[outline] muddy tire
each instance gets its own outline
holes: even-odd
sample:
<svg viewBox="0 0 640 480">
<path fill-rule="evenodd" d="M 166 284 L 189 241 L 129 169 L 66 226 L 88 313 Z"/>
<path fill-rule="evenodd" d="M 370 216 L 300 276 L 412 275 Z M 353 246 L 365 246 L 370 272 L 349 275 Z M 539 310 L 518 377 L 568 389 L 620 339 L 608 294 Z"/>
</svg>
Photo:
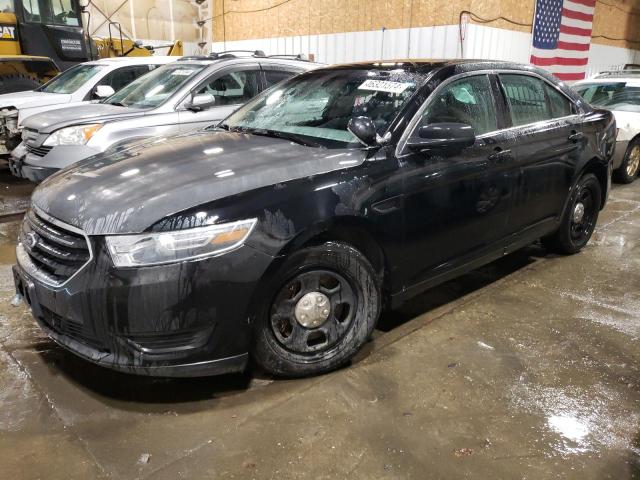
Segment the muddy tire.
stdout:
<svg viewBox="0 0 640 480">
<path fill-rule="evenodd" d="M 380 289 L 373 267 L 362 253 L 345 243 L 328 242 L 321 245 L 305 248 L 290 255 L 274 276 L 267 282 L 266 291 L 254 322 L 255 331 L 252 358 L 260 366 L 274 375 L 286 377 L 299 377 L 323 373 L 333 370 L 347 363 L 369 338 L 382 309 Z"/>
<path fill-rule="evenodd" d="M 627 184 L 632 183 L 636 178 L 640 169 L 640 138 L 635 138 L 629 143 L 620 167 L 613 172 L 613 180 L 618 183 Z"/>
<path fill-rule="evenodd" d="M 570 200 L 562 217 L 559 229 L 552 235 L 542 239 L 543 245 L 552 252 L 563 254 L 573 254 L 579 252 L 588 242 L 595 228 L 600 209 L 602 198 L 600 183 L 594 174 L 585 174 L 580 178 L 572 192 Z"/>
<path fill-rule="evenodd" d="M 15 74 L 11 75 L 0 76 L 0 94 L 10 93 L 24 91 L 33 90 L 37 88 L 41 85 L 40 82 L 33 78 L 25 75 Z"/>
</svg>

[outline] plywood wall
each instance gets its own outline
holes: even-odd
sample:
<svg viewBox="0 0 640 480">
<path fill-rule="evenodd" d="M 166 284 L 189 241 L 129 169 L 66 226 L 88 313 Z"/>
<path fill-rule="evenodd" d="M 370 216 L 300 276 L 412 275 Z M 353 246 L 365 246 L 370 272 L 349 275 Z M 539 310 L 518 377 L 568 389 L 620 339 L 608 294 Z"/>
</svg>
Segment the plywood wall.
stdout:
<svg viewBox="0 0 640 480">
<path fill-rule="evenodd" d="M 135 0 L 131 1 L 93 0 L 89 8 L 91 15 L 90 34 L 95 35 L 108 36 L 107 23 L 109 19 L 122 25 L 123 33 L 133 38 L 163 40 L 167 41 L 180 40 L 184 42 L 193 42 L 198 40 L 199 33 L 196 24 L 198 15 L 197 8 L 188 0 Z"/>
<path fill-rule="evenodd" d="M 216 15 L 214 27 L 215 40 L 222 40 L 226 31 L 226 40 L 236 40 L 252 38 L 266 38 L 295 35 L 339 33 L 350 31 L 366 31 L 424 26 L 446 25 L 457 24 L 461 10 L 470 10 L 486 18 L 495 18 L 510 10 L 514 19 L 522 23 L 530 23 L 533 13 L 533 0 L 343 0 L 290 0 L 284 4 L 282 0 L 215 0 L 214 11 Z M 530 30 L 530 27 L 511 26 L 517 30 Z M 494 26 L 503 27 L 507 22 L 497 21 Z M 223 5 L 225 13 L 223 18 Z"/>
<path fill-rule="evenodd" d="M 615 1 L 607 0 L 597 2 L 594 18 L 593 33 L 593 42 L 606 45 L 630 48 L 635 49 L 640 49 L 640 0 L 625 0 Z M 611 40 L 613 39 L 626 39 L 624 40 Z"/>
<path fill-rule="evenodd" d="M 218 0 L 214 0 L 214 41 L 224 41 L 363 31 L 457 24 L 462 11 L 473 11 L 472 21 L 490 26 L 530 33 L 535 0 Z M 640 48 L 640 0 L 598 0 L 594 22 L 594 42 L 628 48 Z M 483 19 L 492 20 L 502 16 L 517 23 L 500 19 L 487 23 L 482 23 Z M 611 37 L 617 40 L 606 39 L 601 36 Z"/>
</svg>

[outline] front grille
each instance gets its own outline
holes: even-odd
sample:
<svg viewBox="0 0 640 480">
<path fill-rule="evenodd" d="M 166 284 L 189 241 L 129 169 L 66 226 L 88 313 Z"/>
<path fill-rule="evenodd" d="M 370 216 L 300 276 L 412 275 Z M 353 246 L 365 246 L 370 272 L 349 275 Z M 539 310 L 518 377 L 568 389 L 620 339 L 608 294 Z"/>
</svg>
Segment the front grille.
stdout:
<svg viewBox="0 0 640 480">
<path fill-rule="evenodd" d="M 82 234 L 74 232 L 73 227 L 64 227 L 62 223 L 50 221 L 35 213 L 33 209 L 27 213 L 23 222 L 19 240 L 21 245 L 37 273 L 42 273 L 41 277 L 46 281 L 55 285 L 61 285 L 78 271 L 89 261 L 91 254 L 86 238 Z"/>
<path fill-rule="evenodd" d="M 27 152 L 35 155 L 40 157 L 44 157 L 46 155 L 51 151 L 53 147 L 47 146 L 34 147 L 28 144 L 26 144 L 26 148 Z"/>
<path fill-rule="evenodd" d="M 59 334 L 64 335 L 88 346 L 95 349 L 105 351 L 106 349 L 104 345 L 89 328 L 85 325 L 63 317 L 50 310 L 43 306 L 41 306 L 43 314 L 42 320 L 50 329 Z"/>
</svg>

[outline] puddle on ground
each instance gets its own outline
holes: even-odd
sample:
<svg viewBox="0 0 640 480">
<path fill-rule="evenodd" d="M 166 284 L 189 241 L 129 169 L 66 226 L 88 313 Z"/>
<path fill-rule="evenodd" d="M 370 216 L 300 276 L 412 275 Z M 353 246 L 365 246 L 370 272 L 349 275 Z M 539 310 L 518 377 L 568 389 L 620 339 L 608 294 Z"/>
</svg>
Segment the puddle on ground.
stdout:
<svg viewBox="0 0 640 480">
<path fill-rule="evenodd" d="M 633 450 L 633 442 L 640 423 L 640 415 L 635 411 L 627 410 L 624 405 L 626 399 L 621 394 L 602 385 L 596 385 L 588 390 L 577 387 L 552 387 L 523 383 L 519 383 L 511 389 L 512 407 L 530 414 L 543 416 L 545 427 L 541 433 L 543 443 L 549 445 L 548 456 L 568 456 L 587 453 L 603 454 L 613 449 L 622 450 Z"/>
<path fill-rule="evenodd" d="M 0 171 L 0 215 L 8 214 L 23 211 L 30 205 L 30 197 L 35 185 L 25 180 L 14 177 L 7 171 Z"/>
<path fill-rule="evenodd" d="M 640 339 L 640 296 L 634 292 L 623 294 L 621 301 L 616 305 L 605 302 L 598 293 L 588 291 L 582 294 L 571 292 L 560 292 L 561 296 L 568 297 L 579 301 L 577 305 L 581 305 L 575 313 L 576 318 L 580 318 L 609 327 L 630 337 L 634 340 Z"/>
<path fill-rule="evenodd" d="M 10 358 L 8 354 L 0 350 L 0 363 L 3 367 L 0 373 L 0 404 L 2 407 L 0 410 L 0 432 L 5 431 L 9 432 L 22 430 L 28 423 L 33 421 L 42 406 L 41 398 L 29 379 L 27 374 L 21 370 L 17 363 Z"/>
<path fill-rule="evenodd" d="M 20 225 L 20 221 L 11 221 L 13 222 L 0 223 L 0 268 L 5 265 L 11 265 L 15 263 L 15 247 Z"/>
</svg>

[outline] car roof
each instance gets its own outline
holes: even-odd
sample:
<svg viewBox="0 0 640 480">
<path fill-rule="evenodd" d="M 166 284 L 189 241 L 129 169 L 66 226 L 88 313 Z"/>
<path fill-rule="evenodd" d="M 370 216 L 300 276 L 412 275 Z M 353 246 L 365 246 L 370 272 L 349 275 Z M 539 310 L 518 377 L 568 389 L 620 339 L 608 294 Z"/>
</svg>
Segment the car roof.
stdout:
<svg viewBox="0 0 640 480">
<path fill-rule="evenodd" d="M 136 65 L 140 64 L 144 65 L 151 64 L 166 64 L 177 60 L 182 57 L 174 56 L 154 56 L 136 56 L 114 57 L 104 58 L 92 61 L 86 62 L 87 64 L 96 65 Z"/>
<path fill-rule="evenodd" d="M 503 69 L 541 72 L 539 69 L 529 64 L 523 64 L 514 62 L 480 59 L 432 59 L 410 58 L 408 59 L 382 60 L 358 62 L 332 65 L 327 68 L 336 69 L 364 69 L 368 68 L 375 69 L 391 69 L 401 67 L 420 73 L 427 73 L 432 71 L 438 67 L 463 67 L 465 71 L 482 70 L 487 69 Z"/>
<path fill-rule="evenodd" d="M 181 64 L 191 64 L 212 66 L 213 65 L 241 63 L 253 63 L 266 65 L 270 64 L 277 65 L 286 65 L 303 69 L 309 69 L 324 66 L 324 64 L 316 63 L 303 60 L 292 59 L 280 57 L 273 57 L 241 56 L 237 57 L 233 56 L 225 56 L 220 58 L 216 58 L 207 56 L 187 56 L 179 58 L 177 62 Z"/>
<path fill-rule="evenodd" d="M 640 87 L 640 76 L 634 76 L 624 75 L 610 75 L 604 76 L 596 75 L 588 79 L 585 79 L 575 83 L 574 86 L 584 84 L 591 84 L 596 83 L 601 84 L 612 83 L 610 84 L 619 83 L 624 83 L 628 86 L 636 87 Z"/>
</svg>

